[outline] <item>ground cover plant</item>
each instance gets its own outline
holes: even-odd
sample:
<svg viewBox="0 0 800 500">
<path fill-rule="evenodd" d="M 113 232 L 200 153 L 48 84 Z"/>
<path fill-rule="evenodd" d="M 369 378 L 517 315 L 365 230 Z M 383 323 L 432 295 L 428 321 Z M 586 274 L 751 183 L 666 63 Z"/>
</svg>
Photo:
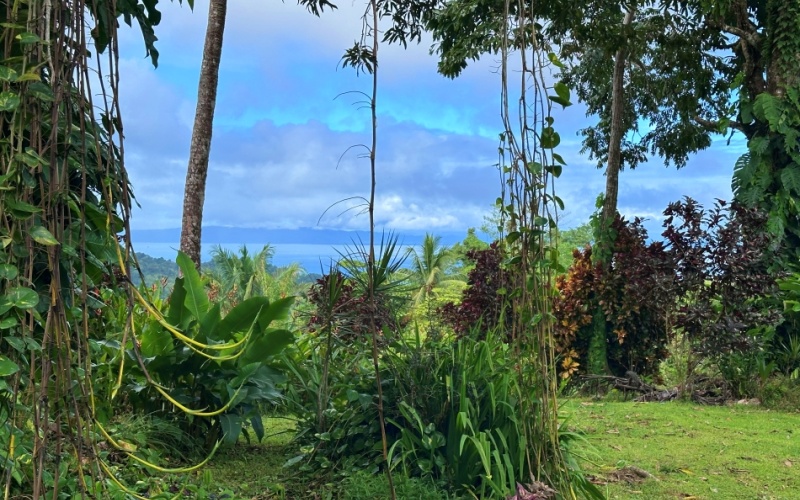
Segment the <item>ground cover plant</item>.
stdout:
<svg viewBox="0 0 800 500">
<path fill-rule="evenodd" d="M 800 475 L 796 472 L 800 461 L 800 436 L 797 431 L 800 418 L 797 407 L 793 412 L 782 412 L 744 404 L 705 406 L 681 402 L 659 403 L 641 403 L 571 399 L 562 404 L 561 414 L 570 428 L 581 430 L 595 449 L 595 454 L 588 457 L 584 467 L 610 499 L 660 498 L 791 499 L 800 491 Z"/>
</svg>

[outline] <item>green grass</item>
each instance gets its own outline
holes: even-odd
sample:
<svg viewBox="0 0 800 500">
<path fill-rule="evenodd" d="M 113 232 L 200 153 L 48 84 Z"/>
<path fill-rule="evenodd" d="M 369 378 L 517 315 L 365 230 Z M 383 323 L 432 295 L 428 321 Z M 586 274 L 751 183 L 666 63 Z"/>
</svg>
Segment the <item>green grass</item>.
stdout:
<svg viewBox="0 0 800 500">
<path fill-rule="evenodd" d="M 292 486 L 287 487 L 286 481 L 289 471 L 282 468 L 288 457 L 289 444 L 294 434 L 295 423 L 292 419 L 279 417 L 277 418 L 264 418 L 265 438 L 261 443 L 255 442 L 248 444 L 242 437 L 235 447 L 220 450 L 206 468 L 210 472 L 214 485 L 234 492 L 237 498 L 253 500 L 292 497 L 284 492 Z"/>
<path fill-rule="evenodd" d="M 569 398 L 563 402 L 562 414 L 571 430 L 582 430 L 595 452 L 584 462 L 585 470 L 603 484 L 599 487 L 612 499 L 800 499 L 800 413 L 770 411 L 757 406 L 735 406 L 713 407 L 676 402 L 664 403 L 602 402 Z M 239 499 L 256 500 L 279 498 L 337 498 L 335 491 L 346 484 L 353 493 L 349 498 L 376 498 L 371 495 L 384 479 L 356 476 L 346 483 L 312 486 L 313 479 L 282 468 L 283 463 L 292 455 L 291 440 L 295 423 L 285 418 L 265 418 L 264 423 L 267 435 L 262 443 L 248 444 L 242 440 L 233 448 L 221 450 L 206 469 L 216 491 L 229 490 Z M 630 483 L 623 480 L 614 480 L 615 472 L 630 465 L 653 474 L 654 478 Z M 410 492 L 419 486 L 409 483 Z"/>
<path fill-rule="evenodd" d="M 602 486 L 609 499 L 693 498 L 746 499 L 800 499 L 800 413 L 782 413 L 744 405 L 713 407 L 674 402 L 666 403 L 599 402 L 573 399 L 565 402 L 562 408 L 562 416 L 568 418 L 568 428 L 584 431 L 596 452 L 585 465 L 586 471 L 607 484 Z M 627 466 L 634 466 L 651 473 L 655 478 L 637 482 L 613 481 L 615 471 Z"/>
</svg>

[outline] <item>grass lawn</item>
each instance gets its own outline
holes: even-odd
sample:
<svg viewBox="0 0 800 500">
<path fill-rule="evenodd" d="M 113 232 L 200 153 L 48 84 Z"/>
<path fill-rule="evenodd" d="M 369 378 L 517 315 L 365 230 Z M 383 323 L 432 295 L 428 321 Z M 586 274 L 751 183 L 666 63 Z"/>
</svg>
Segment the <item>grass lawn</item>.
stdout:
<svg viewBox="0 0 800 500">
<path fill-rule="evenodd" d="M 800 499 L 800 413 L 782 413 L 744 405 L 713 407 L 676 402 L 664 403 L 602 402 L 572 399 L 564 402 L 561 414 L 568 419 L 568 428 L 583 430 L 596 452 L 585 464 L 586 471 L 607 484 L 602 486 L 609 499 L 649 498 L 718 499 Z M 653 478 L 641 480 L 637 476 L 637 468 L 652 474 Z"/>
<path fill-rule="evenodd" d="M 675 402 L 665 403 L 601 402 L 578 399 L 568 399 L 563 401 L 562 414 L 571 430 L 582 430 L 594 450 L 584 465 L 610 499 L 800 499 L 800 413 L 782 413 L 745 405 L 714 407 Z M 283 418 L 268 418 L 264 421 L 267 437 L 262 443 L 247 444 L 243 440 L 234 448 L 220 451 L 207 468 L 216 487 L 234 492 L 237 498 L 257 500 L 277 498 L 325 498 L 330 485 L 310 494 L 307 477 L 290 476 L 292 470 L 283 469 L 282 464 L 293 455 L 290 443 L 294 426 L 291 420 Z M 637 473 L 652 473 L 652 478 L 642 479 Z"/>
</svg>

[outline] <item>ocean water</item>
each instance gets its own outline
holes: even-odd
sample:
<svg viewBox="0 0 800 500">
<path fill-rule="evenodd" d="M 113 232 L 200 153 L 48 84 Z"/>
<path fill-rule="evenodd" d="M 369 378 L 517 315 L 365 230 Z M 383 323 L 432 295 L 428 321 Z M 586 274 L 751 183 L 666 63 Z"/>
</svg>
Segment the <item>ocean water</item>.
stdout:
<svg viewBox="0 0 800 500">
<path fill-rule="evenodd" d="M 272 259 L 272 264 L 279 267 L 297 263 L 309 273 L 318 273 L 325 272 L 329 269 L 331 264 L 340 258 L 340 252 L 345 253 L 352 251 L 352 246 L 346 245 L 306 244 L 269 244 L 274 250 L 274 255 Z M 134 251 L 155 257 L 171 260 L 176 259 L 179 244 L 161 243 L 145 243 L 134 243 Z M 203 262 L 211 260 L 211 252 L 218 244 L 203 244 L 201 252 Z M 265 243 L 245 243 L 246 247 L 251 254 L 257 254 L 263 247 Z M 221 243 L 220 246 L 230 251 L 237 253 L 242 245 L 241 243 Z M 402 256 L 409 246 L 404 246 L 400 248 Z"/>
</svg>

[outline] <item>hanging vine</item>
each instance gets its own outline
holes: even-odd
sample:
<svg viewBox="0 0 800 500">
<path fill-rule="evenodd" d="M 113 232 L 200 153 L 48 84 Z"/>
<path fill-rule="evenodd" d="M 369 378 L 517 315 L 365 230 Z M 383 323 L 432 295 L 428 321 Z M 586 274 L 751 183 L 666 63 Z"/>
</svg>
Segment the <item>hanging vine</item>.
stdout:
<svg viewBox="0 0 800 500">
<path fill-rule="evenodd" d="M 161 18 L 153 3 L 90 1 L 32 0 L 0 3 L 2 55 L 0 61 L 0 242 L 0 459 L 3 463 L 3 488 L 5 499 L 21 491 L 34 499 L 63 495 L 106 498 L 119 490 L 138 497 L 119 481 L 105 459 L 109 447 L 97 445 L 102 442 L 155 471 L 184 472 L 200 466 L 168 470 L 140 459 L 103 429 L 107 414 L 99 408 L 120 390 L 127 348 L 131 347 L 141 365 L 133 319 L 134 303 L 138 303 L 176 339 L 210 360 L 230 359 L 243 354 L 251 336 L 247 333 L 239 342 L 211 346 L 198 342 L 169 323 L 130 283 L 128 277 L 133 260 L 129 223 L 132 194 L 123 159 L 122 120 L 120 111 L 117 19 L 137 23 L 143 34 L 146 50 L 155 65 L 158 59 L 153 28 Z M 121 297 L 128 315 L 117 327 L 121 330 L 119 378 L 102 402 L 96 397 L 94 381 L 98 348 L 109 332 L 92 328 L 103 307 L 104 290 Z M 185 407 L 155 383 L 154 388 L 181 411 L 197 416 L 213 416 L 225 410 L 199 411 Z"/>
<path fill-rule="evenodd" d="M 560 82 L 551 87 L 546 82 L 550 65 L 561 66 L 557 56 L 549 51 L 534 16 L 533 4 L 522 0 L 505 0 L 505 28 L 501 46 L 501 114 L 504 126 L 500 149 L 501 196 L 497 201 L 501 216 L 500 230 L 507 233 L 504 238 L 508 258 L 506 262 L 508 281 L 506 291 L 511 314 L 511 338 L 516 358 L 520 387 L 527 388 L 527 394 L 520 394 L 520 420 L 523 424 L 528 449 L 527 460 L 531 478 L 552 485 L 569 497 L 575 497 L 574 480 L 584 481 L 579 474 L 572 474 L 559 439 L 558 408 L 556 397 L 557 384 L 551 310 L 553 286 L 551 269 L 557 265 L 557 251 L 549 244 L 554 241 L 558 210 L 563 208 L 563 202 L 555 195 L 553 180 L 560 175 L 565 162 L 555 150 L 561 140 L 553 125 L 552 104 L 570 105 L 568 88 Z M 584 483 L 581 487 L 585 493 L 593 488 Z"/>
<path fill-rule="evenodd" d="M 0 220 L 2 293 L 0 311 L 2 343 L 0 353 L 3 426 L 1 436 L 5 464 L 4 491 L 7 498 L 15 484 L 29 488 L 33 498 L 54 494 L 73 474 L 77 476 L 76 492 L 98 492 L 104 487 L 95 431 L 89 317 L 93 310 L 91 290 L 110 285 L 121 275 L 115 271 L 119 244 L 116 235 L 126 230 L 131 198 L 128 180 L 122 161 L 122 123 L 119 112 L 115 10 L 113 3 L 46 0 L 25 2 L 3 3 L 1 7 L 3 52 L 0 64 L 0 126 L 4 130 L 0 148 Z M 86 26 L 93 26 L 96 47 L 109 50 L 103 55 L 89 50 Z"/>
</svg>

